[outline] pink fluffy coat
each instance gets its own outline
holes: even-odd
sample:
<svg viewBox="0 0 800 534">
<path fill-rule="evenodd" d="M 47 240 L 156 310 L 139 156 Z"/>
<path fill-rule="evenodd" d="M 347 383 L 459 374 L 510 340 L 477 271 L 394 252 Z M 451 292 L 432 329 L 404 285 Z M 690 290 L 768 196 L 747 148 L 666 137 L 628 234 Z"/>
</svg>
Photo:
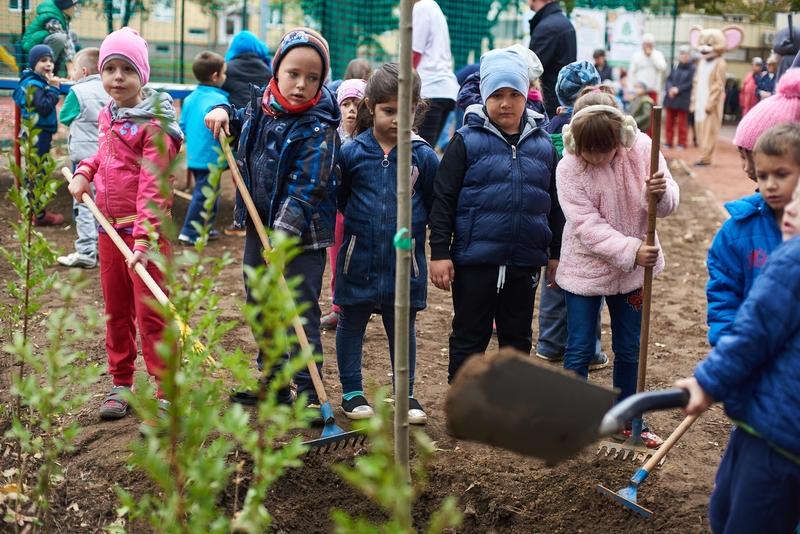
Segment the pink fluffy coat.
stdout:
<svg viewBox="0 0 800 534">
<path fill-rule="evenodd" d="M 636 253 L 645 240 L 647 226 L 647 204 L 645 180 L 649 173 L 651 138 L 640 131 L 630 149 L 620 148 L 611 163 L 605 166 L 590 166 L 579 157 L 566 152 L 557 169 L 558 198 L 566 218 L 556 282 L 562 288 L 574 294 L 590 296 L 624 294 L 643 286 L 644 268 L 635 265 Z M 664 157 L 659 155 L 659 168 L 667 178 L 667 191 L 657 204 L 657 217 L 666 217 L 676 209 L 679 201 L 679 188 L 669 172 Z M 665 262 L 661 252 L 654 270 L 655 276 L 663 270 Z"/>
</svg>

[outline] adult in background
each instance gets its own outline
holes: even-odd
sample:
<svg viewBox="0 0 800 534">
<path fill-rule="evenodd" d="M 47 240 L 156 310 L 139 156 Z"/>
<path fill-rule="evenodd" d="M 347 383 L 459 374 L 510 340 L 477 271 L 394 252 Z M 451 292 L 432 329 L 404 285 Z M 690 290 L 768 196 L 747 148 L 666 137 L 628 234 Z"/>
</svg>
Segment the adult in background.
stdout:
<svg viewBox="0 0 800 534">
<path fill-rule="evenodd" d="M 775 75 L 775 83 L 777 83 L 781 77 L 791 66 L 794 58 L 796 54 L 800 53 L 800 29 L 794 28 L 790 17 L 788 26 L 781 29 L 774 36 L 772 52 L 778 56 L 778 62 Z"/>
<path fill-rule="evenodd" d="M 237 33 L 233 38 L 225 55 L 226 71 L 226 79 L 221 89 L 228 93 L 228 102 L 236 108 L 246 108 L 250 101 L 250 86 L 263 87 L 271 80 L 273 74 L 269 65 L 271 61 L 268 47 L 252 32 L 245 30 Z M 224 229 L 224 235 L 244 237 L 246 233 L 246 229 L 235 222 L 239 219 L 234 211 L 233 223 Z"/>
<path fill-rule="evenodd" d="M 677 127 L 677 147 L 682 150 L 687 147 L 688 116 L 691 100 L 692 86 L 695 70 L 691 60 L 691 49 L 688 45 L 684 45 L 679 48 L 678 63 L 667 78 L 665 88 L 664 106 L 666 114 L 666 137 L 664 147 L 671 148 L 675 139 L 675 131 Z"/>
<path fill-rule="evenodd" d="M 602 82 L 613 81 L 613 70 L 606 60 L 606 51 L 603 49 L 596 49 L 593 54 L 594 63 L 595 67 L 599 74 Z"/>
<path fill-rule="evenodd" d="M 779 56 L 773 53 L 767 58 L 767 70 L 756 78 L 756 93 L 759 101 L 769 97 L 775 94 L 775 89 L 777 81 L 777 73 L 779 61 Z"/>
<path fill-rule="evenodd" d="M 268 47 L 253 33 L 245 30 L 238 33 L 234 36 L 225 57 L 227 67 L 226 80 L 221 88 L 229 94 L 229 103 L 237 108 L 245 108 L 250 100 L 250 93 L 249 88 L 250 84 L 261 87 L 268 83 L 272 77 L 272 71 L 269 66 L 271 60 Z"/>
<path fill-rule="evenodd" d="M 537 56 L 541 62 L 544 71 L 540 79 L 547 113 L 548 117 L 555 117 L 559 103 L 555 90 L 558 74 L 562 68 L 577 60 L 577 45 L 575 29 L 571 23 L 564 14 L 558 2 L 553 0 L 528 0 L 529 7 L 536 13 L 530 21 L 530 42 L 529 47 Z"/>
<path fill-rule="evenodd" d="M 742 117 L 744 117 L 747 113 L 759 100 L 757 94 L 757 80 L 761 75 L 763 68 L 763 59 L 759 57 L 754 57 L 751 64 L 751 71 L 743 78 L 739 98 Z"/>
<path fill-rule="evenodd" d="M 449 31 L 446 18 L 438 4 L 433 0 L 416 0 L 413 9 L 412 21 L 413 27 L 412 42 L 413 64 L 422 82 L 421 97 L 427 100 L 429 107 L 418 134 L 433 147 L 436 143 L 450 112 L 454 109 L 459 87 L 454 71 L 453 59 L 451 53 Z"/>
<path fill-rule="evenodd" d="M 642 37 L 642 48 L 634 53 L 632 57 L 628 74 L 628 82 L 632 88 L 636 83 L 642 82 L 649 88 L 648 93 L 655 103 L 659 102 L 659 94 L 658 88 L 663 87 L 667 69 L 667 64 L 664 55 L 659 51 L 655 49 L 655 39 L 653 35 L 649 33 L 645 33 Z"/>
</svg>

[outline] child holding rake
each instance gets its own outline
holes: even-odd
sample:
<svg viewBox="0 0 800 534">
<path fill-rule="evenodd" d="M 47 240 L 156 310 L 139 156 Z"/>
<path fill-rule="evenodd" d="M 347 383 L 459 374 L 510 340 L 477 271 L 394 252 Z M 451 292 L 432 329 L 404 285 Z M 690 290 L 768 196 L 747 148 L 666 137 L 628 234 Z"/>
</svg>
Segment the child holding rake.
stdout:
<svg viewBox="0 0 800 534">
<path fill-rule="evenodd" d="M 557 168 L 557 188 L 566 223 L 556 281 L 566 294 L 568 335 L 563 367 L 587 378 L 590 361 L 595 352 L 597 314 L 604 296 L 611 316 L 612 346 L 614 353 L 613 386 L 620 389 L 620 399 L 636 392 L 642 305 L 642 289 L 645 267 L 652 267 L 656 275 L 664 269 L 664 258 L 659 246 L 647 246 L 644 241 L 647 225 L 648 195 L 655 195 L 658 200 L 656 215 L 665 218 L 677 208 L 679 188 L 670 175 L 664 157 L 659 156 L 659 171 L 648 177 L 651 145 L 651 139 L 637 128 L 635 121 L 619 109 L 613 96 L 602 87 L 590 90 L 576 101 L 571 122 L 564 130 L 565 154 Z M 641 436 L 647 447 L 656 448 L 663 440 L 645 427 Z M 632 433 L 629 428 L 624 433 L 624 439 Z"/>
<path fill-rule="evenodd" d="M 733 322 L 706 358 L 695 368 L 694 377 L 676 381 L 676 386 L 688 389 L 691 397 L 686 409 L 689 414 L 703 413 L 715 402 L 724 402 L 726 415 L 736 424 L 717 472 L 709 507 L 709 521 L 713 533 L 759 532 L 794 532 L 800 521 L 800 317 L 797 306 L 800 297 L 800 187 L 796 187 L 790 202 L 784 207 L 781 228 L 784 241 L 770 256 L 739 309 Z M 776 126 L 760 137 L 754 148 L 756 175 L 791 176 L 796 182 L 800 176 L 800 124 Z"/>
<path fill-rule="evenodd" d="M 70 194 L 80 203 L 84 193 L 91 195 L 90 183 L 94 183 L 96 204 L 133 252 L 133 259 L 128 263 L 109 237 L 101 228 L 98 238 L 101 283 L 104 297 L 106 319 L 106 348 L 113 387 L 102 403 L 99 414 L 102 419 L 119 419 L 128 413 L 127 392 L 132 385 L 137 351 L 136 338 L 137 325 L 142 341 L 142 353 L 149 374 L 158 379 L 164 364 L 156 350 L 156 344 L 162 337 L 165 326 L 164 318 L 148 304 L 153 295 L 132 268 L 140 262 L 163 289 L 163 275 L 155 264 L 146 258 L 154 241 L 162 254 L 170 254 L 169 242 L 160 234 L 153 240 L 152 231 L 158 232 L 160 221 L 148 206 L 152 201 L 165 213 L 171 208 L 171 198 L 162 197 L 158 180 L 145 160 L 160 169 L 167 168 L 180 149 L 183 137 L 177 123 L 171 97 L 146 87 L 150 72 L 146 41 L 131 28 L 125 27 L 108 35 L 100 46 L 99 66 L 103 87 L 112 100 L 99 115 L 99 141 L 97 154 L 80 162 L 69 187 Z M 165 153 L 158 148 L 158 138 L 163 138 Z"/>
</svg>

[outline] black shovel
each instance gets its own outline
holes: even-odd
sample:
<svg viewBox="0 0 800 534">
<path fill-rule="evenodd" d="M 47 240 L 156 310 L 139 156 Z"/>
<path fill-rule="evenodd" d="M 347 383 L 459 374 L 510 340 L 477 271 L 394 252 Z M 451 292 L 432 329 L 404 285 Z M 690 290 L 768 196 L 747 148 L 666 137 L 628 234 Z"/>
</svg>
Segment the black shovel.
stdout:
<svg viewBox="0 0 800 534">
<path fill-rule="evenodd" d="M 571 373 L 538 363 L 531 358 L 511 349 L 502 349 L 497 353 L 482 357 L 476 356 L 467 361 L 453 381 L 446 402 L 447 430 L 452 437 L 493 445 L 555 464 L 574 455 L 600 438 L 611 435 L 623 429 L 627 421 L 644 412 L 682 407 L 688 403 L 688 392 L 682 389 L 673 389 L 636 394 L 614 405 L 617 392 L 586 381 Z"/>
</svg>

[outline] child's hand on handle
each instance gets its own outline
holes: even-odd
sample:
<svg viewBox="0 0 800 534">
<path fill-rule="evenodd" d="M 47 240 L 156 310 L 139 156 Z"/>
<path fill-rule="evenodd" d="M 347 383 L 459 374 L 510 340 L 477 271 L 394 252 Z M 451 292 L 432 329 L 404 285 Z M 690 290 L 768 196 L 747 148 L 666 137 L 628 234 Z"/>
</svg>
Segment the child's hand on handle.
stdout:
<svg viewBox="0 0 800 534">
<path fill-rule="evenodd" d="M 68 190 L 71 196 L 79 203 L 83 203 L 82 195 L 85 193 L 92 197 L 89 181 L 81 174 L 75 174 L 69 183 Z"/>
<path fill-rule="evenodd" d="M 693 415 L 700 414 L 709 409 L 711 405 L 715 402 L 715 399 L 705 391 L 694 377 L 677 380 L 674 386 L 688 390 L 690 397 L 688 403 L 684 410 L 688 415 Z"/>
<path fill-rule="evenodd" d="M 556 282 L 556 274 L 559 263 L 559 260 L 555 259 L 549 259 L 548 262 L 545 273 L 546 284 L 548 288 L 557 288 L 558 286 Z"/>
<path fill-rule="evenodd" d="M 125 261 L 130 269 L 134 269 L 136 264 L 139 263 L 145 268 L 147 267 L 148 263 L 147 257 L 146 256 L 146 252 L 139 250 L 133 252 L 133 257 Z"/>
<path fill-rule="evenodd" d="M 657 201 L 666 193 L 667 187 L 667 182 L 663 172 L 664 171 L 658 171 L 646 180 L 648 195 L 654 195 Z"/>
<path fill-rule="evenodd" d="M 659 246 L 649 246 L 643 243 L 638 250 L 636 254 L 635 264 L 644 267 L 654 267 L 656 264 L 660 250 Z"/>
<path fill-rule="evenodd" d="M 229 119 L 228 112 L 224 109 L 218 108 L 210 110 L 205 116 L 204 121 L 207 128 L 212 131 L 213 137 L 219 140 L 221 132 L 230 137 L 229 124 Z"/>
<path fill-rule="evenodd" d="M 448 260 L 434 260 L 430 262 L 430 276 L 431 280 L 436 287 L 445 291 L 449 291 L 455 276 L 454 273 L 454 266 L 452 260 L 446 259 Z"/>
</svg>

